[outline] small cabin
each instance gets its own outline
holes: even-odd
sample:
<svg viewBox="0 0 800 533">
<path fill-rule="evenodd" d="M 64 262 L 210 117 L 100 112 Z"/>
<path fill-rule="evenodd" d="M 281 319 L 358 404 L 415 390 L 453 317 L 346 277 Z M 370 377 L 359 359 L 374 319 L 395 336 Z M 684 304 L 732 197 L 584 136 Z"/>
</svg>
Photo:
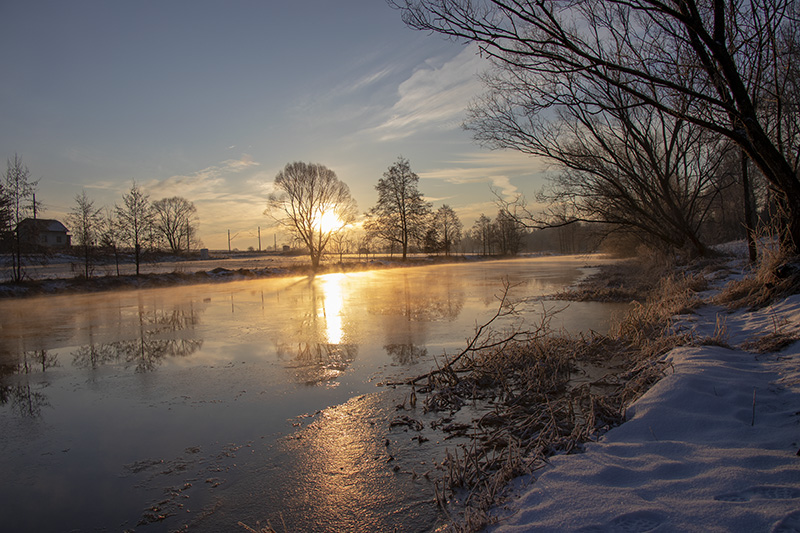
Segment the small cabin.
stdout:
<svg viewBox="0 0 800 533">
<path fill-rule="evenodd" d="M 68 230 L 60 221 L 52 219 L 35 219 L 27 218 L 20 222 L 17 228 L 19 238 L 22 243 L 49 248 L 69 247 L 71 244 L 71 237 Z"/>
</svg>

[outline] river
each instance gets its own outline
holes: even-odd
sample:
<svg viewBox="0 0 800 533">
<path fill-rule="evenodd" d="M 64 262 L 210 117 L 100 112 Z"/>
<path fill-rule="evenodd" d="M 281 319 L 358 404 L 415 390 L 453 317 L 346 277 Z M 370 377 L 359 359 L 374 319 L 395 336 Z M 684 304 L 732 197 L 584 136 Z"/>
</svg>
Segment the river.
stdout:
<svg viewBox="0 0 800 533">
<path fill-rule="evenodd" d="M 536 322 L 543 308 L 562 308 L 567 304 L 536 299 L 577 281 L 600 259 L 574 256 L 453 264 L 298 278 L 281 278 L 157 289 L 0 300 L 0 420 L 1 522 L 7 531 L 243 531 L 270 525 L 278 531 L 431 531 L 444 522 L 432 501 L 436 457 L 446 443 L 413 441 L 412 432 L 388 424 L 406 400 L 406 391 L 380 385 L 387 380 L 427 372 L 438 360 L 461 349 L 475 328 L 495 312 L 505 279 L 513 286 L 511 293 L 528 321 Z M 594 303 L 573 303 L 552 317 L 551 327 L 573 331 L 604 330 L 623 306 Z"/>
</svg>

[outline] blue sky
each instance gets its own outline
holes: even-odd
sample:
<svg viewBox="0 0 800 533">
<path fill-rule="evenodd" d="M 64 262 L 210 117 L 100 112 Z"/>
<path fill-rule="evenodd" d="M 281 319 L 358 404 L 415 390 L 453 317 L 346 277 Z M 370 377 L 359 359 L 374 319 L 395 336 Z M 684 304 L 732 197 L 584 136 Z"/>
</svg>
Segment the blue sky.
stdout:
<svg viewBox="0 0 800 533">
<path fill-rule="evenodd" d="M 62 218 L 84 188 L 97 206 L 114 206 L 134 179 L 154 200 L 173 195 L 185 196 L 198 207 L 201 239 L 210 249 L 226 249 L 229 229 L 236 249 L 257 246 L 257 227 L 262 227 L 262 245 L 271 244 L 274 221 L 263 214 L 274 177 L 287 163 L 299 160 L 327 165 L 347 184 L 363 213 L 378 200 L 374 186 L 399 155 L 409 158 L 413 170 L 421 176 L 420 189 L 435 206 L 450 204 L 469 228 L 480 213 L 495 214 L 490 186 L 509 196 L 518 192 L 530 197 L 540 187 L 543 164 L 519 153 L 491 151 L 478 147 L 461 127 L 466 105 L 482 91 L 477 75 L 488 66 L 470 47 L 405 27 L 399 14 L 382 0 L 204 1 L 76 1 L 1 0 L 0 5 L 0 156 L 20 155 L 39 184 L 37 198 L 45 204 L 44 217 Z"/>
</svg>

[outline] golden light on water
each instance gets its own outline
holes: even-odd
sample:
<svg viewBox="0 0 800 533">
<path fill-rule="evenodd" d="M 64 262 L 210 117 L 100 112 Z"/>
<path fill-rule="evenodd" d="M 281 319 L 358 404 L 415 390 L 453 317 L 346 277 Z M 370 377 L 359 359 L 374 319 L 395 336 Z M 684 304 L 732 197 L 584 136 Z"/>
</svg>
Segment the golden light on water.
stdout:
<svg viewBox="0 0 800 533">
<path fill-rule="evenodd" d="M 318 312 L 318 316 L 324 317 L 326 325 L 325 331 L 327 342 L 334 345 L 341 344 L 344 336 L 342 315 L 343 309 L 343 289 L 342 285 L 345 279 L 345 274 L 330 274 L 321 277 L 322 282 L 321 286 L 323 294 Z"/>
</svg>

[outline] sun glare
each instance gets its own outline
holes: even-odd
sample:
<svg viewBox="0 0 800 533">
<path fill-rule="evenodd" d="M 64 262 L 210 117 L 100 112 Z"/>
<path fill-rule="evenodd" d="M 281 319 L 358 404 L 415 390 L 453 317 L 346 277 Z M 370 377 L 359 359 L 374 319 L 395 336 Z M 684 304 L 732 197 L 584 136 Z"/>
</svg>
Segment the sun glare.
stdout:
<svg viewBox="0 0 800 533">
<path fill-rule="evenodd" d="M 320 231 L 324 233 L 337 230 L 342 228 L 343 224 L 342 222 L 333 210 L 327 210 L 318 217 L 314 226 Z"/>
</svg>

